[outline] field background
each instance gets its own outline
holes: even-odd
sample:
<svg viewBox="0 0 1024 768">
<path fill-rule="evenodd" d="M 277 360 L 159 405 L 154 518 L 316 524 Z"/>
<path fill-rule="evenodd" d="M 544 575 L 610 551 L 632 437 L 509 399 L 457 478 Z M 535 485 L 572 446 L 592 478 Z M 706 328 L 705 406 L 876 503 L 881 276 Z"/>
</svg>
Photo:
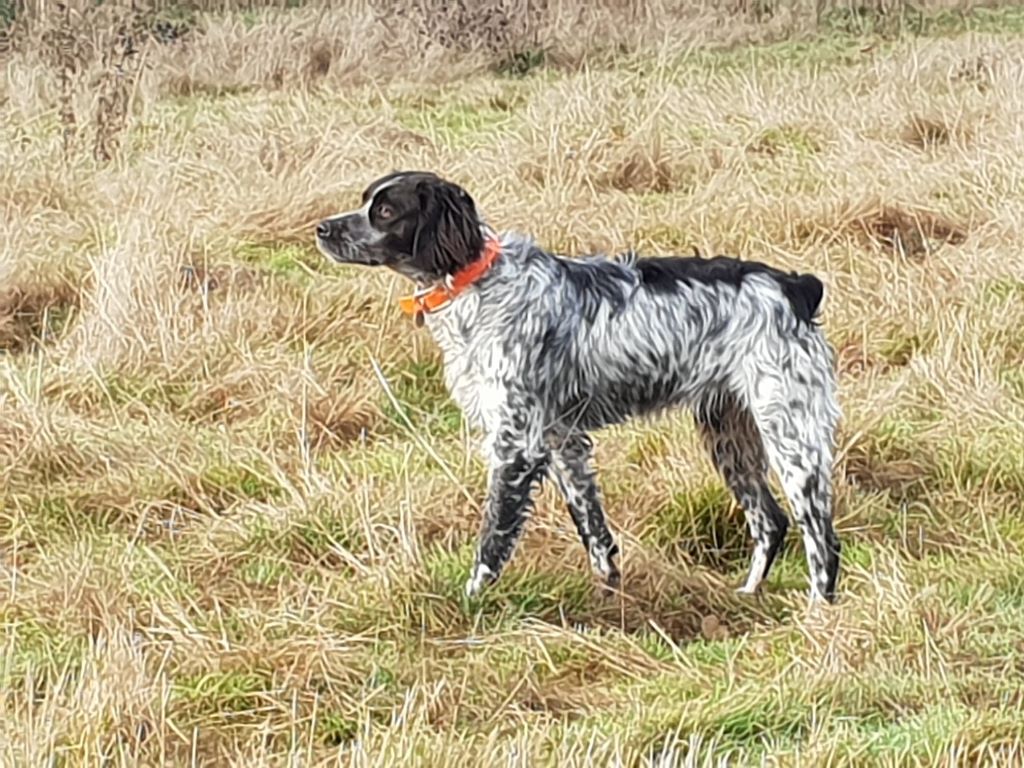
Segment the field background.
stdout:
<svg viewBox="0 0 1024 768">
<path fill-rule="evenodd" d="M 0 3 L 0 349 L 0 761 L 5 765 L 405 765 L 1022 764 L 1024 743 L 1024 8 L 947 3 L 471 3 L 197 4 Z M 827 283 L 823 322 L 837 353 L 844 417 L 835 472 L 837 525 L 844 544 L 840 605 L 808 614 L 803 551 L 795 531 L 760 600 L 738 598 L 750 547 L 740 516 L 701 451 L 685 414 L 599 432 L 597 465 L 609 516 L 623 549 L 623 594 L 601 597 L 561 501 L 546 487 L 518 552 L 498 585 L 472 604 L 463 598 L 486 480 L 457 411 L 444 394 L 436 348 L 396 310 L 397 277 L 328 265 L 311 246 L 316 219 L 351 206 L 372 177 L 407 167 L 434 169 L 466 186 L 495 227 L 534 233 L 546 246 L 572 254 L 634 246 L 650 254 L 718 252 L 815 272 Z"/>
</svg>

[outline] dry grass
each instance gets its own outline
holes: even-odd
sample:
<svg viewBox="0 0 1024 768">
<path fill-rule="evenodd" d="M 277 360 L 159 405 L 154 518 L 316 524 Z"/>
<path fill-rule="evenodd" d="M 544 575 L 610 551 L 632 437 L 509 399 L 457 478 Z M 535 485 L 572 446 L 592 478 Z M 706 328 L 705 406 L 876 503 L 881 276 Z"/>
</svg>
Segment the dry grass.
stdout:
<svg viewBox="0 0 1024 768">
<path fill-rule="evenodd" d="M 729 25 L 711 4 L 664 16 L 609 1 L 578 25 L 566 9 L 529 22 L 533 42 L 510 69 L 506 49 L 425 46 L 415 18 L 382 32 L 369 7 L 200 16 L 178 42 L 142 41 L 130 66 L 115 25 L 95 17 L 59 56 L 59 17 L 19 29 L 0 80 L 0 756 L 4 764 L 402 765 L 1013 764 L 1023 762 L 1024 615 L 1024 152 L 1024 17 L 1018 9 L 926 17 L 913 34 L 847 28 L 852 17 L 835 15 L 818 35 L 782 2 Z M 624 594 L 609 601 L 596 593 L 567 515 L 549 488 L 500 586 L 472 605 L 462 599 L 485 475 L 440 384 L 437 350 L 393 309 L 397 278 L 327 266 L 310 246 L 310 224 L 350 202 L 369 178 L 395 167 L 432 167 L 468 186 L 494 225 L 526 231 L 567 252 L 634 246 L 655 254 L 716 250 L 816 272 L 826 281 L 825 324 L 838 353 L 844 418 L 836 474 L 838 526 L 846 544 L 841 605 L 807 616 L 802 548 L 794 535 L 763 599 L 751 602 L 731 594 L 746 568 L 747 540 L 684 415 L 598 434 L 601 475 L 610 516 L 624 546 Z M 374 376 L 379 362 L 401 413 Z"/>
</svg>

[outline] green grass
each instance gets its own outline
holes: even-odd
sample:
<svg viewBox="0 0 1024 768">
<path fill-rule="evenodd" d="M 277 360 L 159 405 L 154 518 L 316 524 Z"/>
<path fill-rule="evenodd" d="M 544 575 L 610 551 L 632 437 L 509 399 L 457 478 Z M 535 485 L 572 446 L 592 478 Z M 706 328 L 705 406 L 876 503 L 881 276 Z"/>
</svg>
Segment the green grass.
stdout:
<svg viewBox="0 0 1024 768">
<path fill-rule="evenodd" d="M 416 428 L 423 429 L 433 435 L 446 435 L 457 434 L 462 423 L 462 413 L 451 399 L 444 385 L 443 372 L 439 361 L 430 360 L 410 362 L 394 371 L 388 378 L 394 396 L 398 403 L 399 409 L 385 393 L 381 393 L 381 411 L 395 429 L 406 429 L 406 418 Z"/>
<path fill-rule="evenodd" d="M 499 581 L 494 589 L 471 599 L 464 598 L 463 591 L 471 567 L 473 550 L 467 546 L 452 553 L 442 550 L 427 558 L 425 566 L 433 592 L 447 600 L 462 601 L 463 609 L 473 613 L 480 611 L 491 613 L 499 612 L 504 618 L 522 618 L 531 616 L 556 614 L 563 611 L 568 615 L 583 613 L 590 604 L 595 588 L 588 571 L 564 573 L 509 571 L 508 577 Z"/>
<path fill-rule="evenodd" d="M 437 105 L 413 102 L 402 107 L 397 116 L 399 124 L 413 131 L 436 137 L 449 146 L 457 149 L 488 141 L 510 125 L 513 119 L 509 112 L 517 102 L 495 97 L 484 103 L 464 103 L 445 101 Z"/>
<path fill-rule="evenodd" d="M 280 575 L 290 571 L 290 563 L 328 563 L 337 568 L 340 562 L 332 553 L 339 549 L 360 553 L 366 546 L 365 537 L 347 511 L 335 510 L 325 505 L 290 517 L 276 524 L 262 517 L 255 518 L 246 527 L 241 548 L 247 555 L 244 569 L 247 574 L 263 574 L 262 581 L 267 582 Z"/>
<path fill-rule="evenodd" d="M 273 684 L 265 672 L 238 670 L 225 670 L 200 673 L 179 677 L 173 690 L 173 694 L 198 710 L 221 716 L 233 712 L 245 712 L 253 710 L 258 707 L 263 694 L 272 691 Z"/>
<path fill-rule="evenodd" d="M 193 394 L 192 389 L 187 382 L 175 382 L 155 377 L 126 375 L 119 373 L 111 373 L 104 382 L 104 393 L 110 405 L 116 408 L 122 408 L 135 405 L 148 409 L 156 407 L 164 407 L 179 409 L 185 406 L 191 399 Z"/>
<path fill-rule="evenodd" d="M 311 277 L 311 273 L 324 272 L 328 267 L 326 260 L 315 248 L 287 243 L 278 244 L 272 243 L 249 243 L 236 248 L 234 256 L 239 262 L 251 265 L 267 272 L 273 276 L 305 282 Z"/>
<path fill-rule="evenodd" d="M 907 365 L 916 353 L 921 351 L 924 346 L 922 339 L 918 335 L 902 336 L 886 339 L 879 351 L 880 356 L 891 365 L 899 367 Z"/>
<path fill-rule="evenodd" d="M 742 511 L 735 503 L 726 486 L 718 479 L 706 485 L 678 492 L 663 506 L 654 511 L 652 518 L 653 525 L 647 536 L 652 543 L 670 552 L 684 554 L 701 562 L 721 564 L 744 556 L 746 548 L 746 537 Z"/>
<path fill-rule="evenodd" d="M 778 126 L 767 128 L 759 134 L 753 145 L 753 150 L 773 155 L 782 152 L 789 152 L 799 156 L 811 156 L 821 151 L 821 142 L 813 133 L 799 126 L 782 124 Z"/>
<path fill-rule="evenodd" d="M 221 464 L 208 467 L 198 478 L 201 493 L 222 498 L 229 498 L 233 497 L 265 501 L 279 498 L 283 490 L 276 481 L 255 469 L 235 464 Z"/>
<path fill-rule="evenodd" d="M 806 68 L 815 69 L 827 67 L 835 68 L 855 64 L 863 38 L 839 34 L 827 34 L 806 40 L 787 40 L 761 45 L 703 49 L 688 52 L 679 62 L 682 72 L 698 71 L 704 73 L 731 74 L 752 71 L 778 70 L 785 68 Z"/>
<path fill-rule="evenodd" d="M 909 7 L 905 12 L 880 15 L 866 8 L 864 13 L 838 8 L 826 14 L 820 28 L 793 39 L 784 39 L 758 45 L 729 45 L 689 50 L 679 61 L 681 73 L 690 74 L 758 72 L 802 69 L 819 70 L 853 66 L 863 59 L 865 48 L 880 51 L 892 50 L 898 43 L 915 38 L 939 38 L 970 33 L 1016 37 L 1024 32 L 1024 10 L 1013 3 L 996 8 L 973 8 L 967 11 L 958 10 L 921 12 Z M 648 63 L 640 63 L 642 70 Z"/>
<path fill-rule="evenodd" d="M 22 686 L 30 679 L 43 683 L 58 679 L 63 675 L 77 671 L 85 654 L 87 642 L 86 638 L 68 633 L 61 626 L 28 617 L 21 617 L 12 611 L 4 611 L 0 616 L 0 627 L 3 631 L 2 640 L 4 664 L 0 666 L 0 682 L 5 690 L 15 686 Z"/>
<path fill-rule="evenodd" d="M 317 739 L 328 746 L 335 747 L 343 745 L 354 740 L 361 731 L 361 724 L 353 718 L 334 713 L 325 713 L 317 724 Z"/>
<path fill-rule="evenodd" d="M 986 285 L 984 289 L 984 294 L 987 298 L 994 299 L 1002 303 L 1013 300 L 1019 300 L 1024 297 L 1024 281 L 1018 279 L 1008 278 L 998 278 Z"/>
</svg>

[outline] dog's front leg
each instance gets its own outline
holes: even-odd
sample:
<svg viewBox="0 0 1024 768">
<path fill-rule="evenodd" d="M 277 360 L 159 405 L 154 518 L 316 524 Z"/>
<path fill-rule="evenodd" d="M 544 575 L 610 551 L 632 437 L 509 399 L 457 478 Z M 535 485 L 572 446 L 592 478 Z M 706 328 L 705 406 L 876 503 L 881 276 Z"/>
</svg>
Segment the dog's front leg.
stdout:
<svg viewBox="0 0 1024 768">
<path fill-rule="evenodd" d="M 528 430 L 521 429 L 519 424 L 505 426 L 495 432 L 488 442 L 491 453 L 491 467 L 488 491 L 475 561 L 471 575 L 465 586 L 466 595 L 472 596 L 478 593 L 483 586 L 497 579 L 510 557 L 521 534 L 532 503 L 531 496 L 534 487 L 546 473 L 549 461 L 548 452 L 535 441 L 528 439 Z"/>
</svg>

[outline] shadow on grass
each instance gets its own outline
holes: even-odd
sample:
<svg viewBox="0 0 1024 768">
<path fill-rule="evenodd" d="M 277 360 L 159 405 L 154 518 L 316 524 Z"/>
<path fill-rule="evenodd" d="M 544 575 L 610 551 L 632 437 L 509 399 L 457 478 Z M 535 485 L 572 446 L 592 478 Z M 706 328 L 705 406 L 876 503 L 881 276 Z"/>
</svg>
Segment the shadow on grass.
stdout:
<svg viewBox="0 0 1024 768">
<path fill-rule="evenodd" d="M 418 587 L 395 596 L 402 603 L 406 622 L 442 636 L 465 632 L 493 632 L 527 619 L 587 630 L 612 630 L 630 635 L 647 635 L 653 630 L 680 644 L 699 638 L 722 639 L 749 632 L 756 627 L 787 621 L 793 608 L 790 591 L 772 588 L 756 599 L 736 594 L 733 585 L 724 583 L 719 574 L 700 570 L 688 574 L 668 563 L 639 556 L 623 564 L 623 585 L 612 593 L 588 570 L 542 570 L 527 562 L 510 562 L 499 580 L 471 599 L 463 593 L 474 555 L 471 544 L 452 550 L 434 548 L 424 556 L 425 579 Z"/>
</svg>

